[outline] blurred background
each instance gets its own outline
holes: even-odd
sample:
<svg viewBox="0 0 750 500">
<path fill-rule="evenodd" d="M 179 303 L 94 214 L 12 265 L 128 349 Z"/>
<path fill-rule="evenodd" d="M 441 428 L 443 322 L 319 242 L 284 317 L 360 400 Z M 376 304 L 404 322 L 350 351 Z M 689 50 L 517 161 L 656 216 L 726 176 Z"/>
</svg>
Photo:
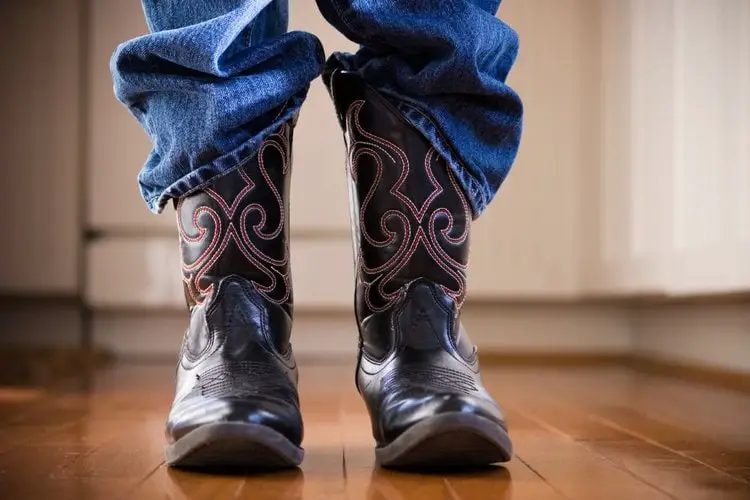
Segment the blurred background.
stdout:
<svg viewBox="0 0 750 500">
<path fill-rule="evenodd" d="M 475 225 L 465 323 L 483 355 L 500 359 L 614 359 L 743 375 L 750 375 L 750 2 L 744 0 L 504 0 L 500 15 L 521 34 L 521 53 L 509 82 L 521 95 L 526 105 L 525 131 L 519 159 L 495 203 Z M 174 359 L 186 325 L 174 215 L 151 216 L 139 196 L 135 177 L 149 150 L 147 136 L 114 97 L 107 61 L 117 44 L 146 31 L 139 2 L 132 0 L 31 0 L 0 2 L 2 60 L 0 149 L 3 153 L 3 220 L 0 247 L 0 342 L 42 349 L 104 351 L 125 360 Z M 315 81 L 296 133 L 292 207 L 292 252 L 297 321 L 294 342 L 299 357 L 353 359 L 357 339 L 352 312 L 353 275 L 343 141 L 322 83 Z M 315 31 L 329 51 L 355 48 L 324 21 L 312 1 L 293 1 L 291 28 Z"/>
</svg>

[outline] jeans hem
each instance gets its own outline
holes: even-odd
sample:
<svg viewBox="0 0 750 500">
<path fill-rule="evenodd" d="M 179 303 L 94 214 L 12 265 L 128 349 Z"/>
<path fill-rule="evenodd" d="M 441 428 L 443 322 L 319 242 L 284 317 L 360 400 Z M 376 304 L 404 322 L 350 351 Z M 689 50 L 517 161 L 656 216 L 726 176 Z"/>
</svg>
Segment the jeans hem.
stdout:
<svg viewBox="0 0 750 500">
<path fill-rule="evenodd" d="M 201 179 L 203 171 L 201 169 L 214 169 L 214 162 L 191 173 L 168 187 L 161 193 L 147 200 L 147 204 L 150 211 L 155 214 L 161 214 L 168 203 L 172 199 L 179 199 L 190 195 L 201 190 L 212 183 L 219 178 L 231 173 L 247 164 L 257 151 L 257 149 L 241 156 L 235 161 L 236 155 L 233 153 L 223 156 L 216 160 L 217 162 L 228 161 L 232 161 L 232 165 L 216 171 L 210 175 L 208 179 Z"/>
<path fill-rule="evenodd" d="M 486 208 L 489 202 L 485 195 L 485 184 L 475 177 L 467 167 L 462 159 L 452 146 L 433 119 L 425 112 L 410 103 L 392 96 L 388 96 L 389 100 L 395 101 L 395 105 L 403 114 L 409 123 L 420 131 L 431 144 L 446 160 L 457 180 L 464 190 L 471 206 L 473 219 L 477 219 Z"/>
<path fill-rule="evenodd" d="M 180 199 L 202 189 L 213 182 L 218 178 L 227 175 L 244 166 L 256 155 L 265 139 L 277 131 L 284 122 L 294 122 L 298 109 L 292 108 L 277 119 L 272 126 L 268 127 L 261 133 L 242 144 L 233 150 L 220 156 L 209 163 L 192 171 L 156 195 L 147 198 L 146 202 L 149 209 L 152 213 L 158 214 L 162 213 L 170 199 Z"/>
</svg>

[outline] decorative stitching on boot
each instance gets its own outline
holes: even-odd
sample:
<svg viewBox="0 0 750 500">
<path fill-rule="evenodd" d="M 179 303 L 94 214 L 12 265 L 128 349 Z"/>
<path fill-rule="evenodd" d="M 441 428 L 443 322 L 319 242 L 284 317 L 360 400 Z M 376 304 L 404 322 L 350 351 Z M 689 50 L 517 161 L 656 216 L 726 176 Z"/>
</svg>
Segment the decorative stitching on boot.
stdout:
<svg viewBox="0 0 750 500">
<path fill-rule="evenodd" d="M 350 138 L 349 151 L 350 176 L 355 184 L 360 182 L 362 158 L 368 157 L 375 168 L 374 179 L 360 204 L 359 219 L 362 242 L 358 251 L 359 275 L 367 308 L 374 313 L 389 309 L 399 297 L 401 286 L 393 286 L 392 281 L 401 275 L 416 252 L 424 250 L 437 267 L 445 273 L 437 281 L 460 310 L 465 298 L 467 264 L 451 256 L 445 247 L 465 245 L 468 241 L 471 213 L 470 207 L 452 172 L 437 151 L 431 147 L 427 150 L 421 169 L 411 167 L 408 156 L 402 148 L 387 139 L 365 130 L 360 121 L 360 115 L 365 104 L 364 99 L 351 103 L 346 115 L 347 134 Z M 420 205 L 401 190 L 413 176 L 421 182 L 425 178 L 433 189 Z M 452 189 L 451 196 L 458 196 L 464 220 L 457 220 L 452 211 L 438 201 L 448 184 Z M 378 214 L 372 203 L 373 197 L 394 196 L 394 203 L 404 205 L 407 210 L 390 209 Z M 387 256 L 376 262 L 366 262 L 362 246 L 369 245 Z M 385 185 L 384 172 L 386 168 L 398 169 L 398 177 L 390 187 Z M 443 168 L 450 183 L 439 183 L 434 168 Z M 378 220 L 379 235 L 372 234 L 373 224 L 367 225 L 366 220 Z M 389 224 L 398 224 L 398 232 L 388 228 Z"/>
<path fill-rule="evenodd" d="M 252 271 L 242 275 L 253 283 L 260 294 L 272 303 L 285 304 L 291 297 L 291 276 L 288 268 L 289 256 L 288 242 L 284 240 L 281 256 L 273 256 L 258 246 L 255 241 L 272 241 L 282 236 L 286 222 L 285 205 L 279 190 L 269 175 L 265 160 L 270 148 L 280 155 L 280 168 L 283 175 L 287 175 L 291 165 L 290 125 L 286 124 L 278 132 L 269 136 L 262 144 L 257 154 L 257 164 L 246 165 L 216 181 L 228 185 L 241 184 L 242 188 L 231 199 L 215 185 L 178 202 L 177 211 L 178 228 L 182 242 L 183 279 L 187 295 L 194 304 L 202 304 L 213 295 L 215 283 L 207 277 L 232 242 L 245 260 L 245 266 Z M 193 210 L 192 227 L 185 227 L 180 216 L 187 199 L 208 195 L 213 204 L 201 204 Z M 248 197 L 262 187 L 271 191 L 273 202 L 271 207 L 257 202 L 248 203 Z M 266 228 L 268 221 L 268 211 L 272 208 L 278 210 L 279 224 L 274 228 Z M 191 260 L 187 255 L 186 247 L 203 247 L 197 257 Z M 248 232 L 248 216 L 257 214 L 259 219 Z"/>
<path fill-rule="evenodd" d="M 418 367 L 410 366 L 406 368 L 396 368 L 385 376 L 382 380 L 381 390 L 385 393 L 392 392 L 397 389 L 405 389 L 410 387 L 419 386 L 446 392 L 470 395 L 479 391 L 476 382 L 471 376 L 460 371 L 439 366 L 424 366 Z"/>
<path fill-rule="evenodd" d="M 296 391 L 286 375 L 272 364 L 249 361 L 230 361 L 211 367 L 195 376 L 196 383 L 191 392 L 186 395 L 184 399 L 187 400 L 199 395 L 208 398 L 246 398 L 259 395 L 263 396 L 276 393 L 281 393 L 288 396 L 287 400 L 297 402 Z"/>
</svg>

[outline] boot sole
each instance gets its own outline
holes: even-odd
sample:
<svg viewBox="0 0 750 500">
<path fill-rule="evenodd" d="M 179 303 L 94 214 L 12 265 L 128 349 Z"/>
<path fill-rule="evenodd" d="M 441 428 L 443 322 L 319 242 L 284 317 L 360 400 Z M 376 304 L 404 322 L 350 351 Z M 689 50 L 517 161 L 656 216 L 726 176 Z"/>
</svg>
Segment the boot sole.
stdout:
<svg viewBox="0 0 750 500">
<path fill-rule="evenodd" d="M 512 443 L 506 430 L 496 423 L 485 418 L 470 414 L 458 413 L 439 415 L 415 424 L 388 445 L 376 448 L 376 461 L 380 466 L 390 468 L 473 468 L 508 462 L 513 454 Z"/>
<path fill-rule="evenodd" d="M 174 467 L 189 468 L 231 468 L 267 470 L 296 467 L 302 462 L 304 450 L 296 446 L 284 436 L 271 428 L 257 424 L 230 422 L 222 422 L 200 426 L 175 442 L 165 447 L 165 456 L 167 464 Z"/>
</svg>

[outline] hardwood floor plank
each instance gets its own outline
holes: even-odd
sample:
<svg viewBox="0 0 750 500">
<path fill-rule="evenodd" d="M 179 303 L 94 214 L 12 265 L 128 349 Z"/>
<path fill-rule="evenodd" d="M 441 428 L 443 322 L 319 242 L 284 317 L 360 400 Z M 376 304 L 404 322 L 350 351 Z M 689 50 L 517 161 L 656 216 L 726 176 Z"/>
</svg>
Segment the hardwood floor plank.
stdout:
<svg viewBox="0 0 750 500">
<path fill-rule="evenodd" d="M 535 471 L 555 489 L 567 498 L 583 500 L 594 500 L 605 498 L 613 500 L 645 499 L 664 500 L 672 497 L 655 487 L 646 483 L 573 441 L 550 433 L 539 432 L 531 433 L 524 432 L 513 434 L 517 449 L 518 459 Z"/>
<path fill-rule="evenodd" d="M 344 457 L 344 431 L 342 421 L 343 412 L 342 407 L 347 386 L 341 382 L 348 379 L 342 375 L 354 373 L 351 366 L 332 366 L 304 365 L 299 367 L 303 380 L 300 384 L 300 398 L 305 426 L 305 437 L 303 445 L 305 449 L 305 458 L 301 467 L 304 477 L 303 498 L 338 499 L 346 498 L 346 491 Z"/>
<path fill-rule="evenodd" d="M 518 456 L 506 467 L 466 473 L 416 474 L 384 470 L 375 466 L 370 422 L 365 408 L 353 385 L 354 366 L 312 365 L 301 367 L 301 401 L 305 422 L 305 461 L 300 469 L 269 474 L 214 475 L 168 469 L 163 463 L 163 423 L 172 397 L 172 367 L 120 367 L 97 374 L 88 391 L 45 392 L 43 397 L 0 397 L 0 497 L 23 500 L 48 498 L 96 500 L 203 499 L 422 499 L 661 500 L 745 500 L 750 497 L 750 412 L 750 395 L 710 390 L 701 386 L 605 366 L 584 369 L 484 368 L 485 383 L 505 409 Z"/>
<path fill-rule="evenodd" d="M 132 485 L 132 481 L 75 478 L 59 480 L 12 482 L 8 483 L 2 482 L 2 498 L 25 500 L 49 499 L 60 500 L 119 500 L 119 493 L 127 490 Z M 147 497 L 151 498 L 165 498 L 163 497 Z"/>
<path fill-rule="evenodd" d="M 546 402 L 535 404 L 528 414 L 550 426 L 568 438 L 579 443 L 607 461 L 672 497 L 687 500 L 708 500 L 716 498 L 743 500 L 750 496 L 750 491 L 744 483 L 739 482 L 722 471 L 710 468 L 690 457 L 674 453 L 673 451 L 623 431 L 621 427 L 609 425 L 600 421 L 598 416 L 565 405 L 550 403 L 550 397 Z"/>
<path fill-rule="evenodd" d="M 750 412 L 750 398 L 747 394 L 720 389 L 712 390 L 699 385 L 653 376 L 624 372 L 631 380 L 616 387 L 584 382 L 591 379 L 585 374 L 569 374 L 552 381 L 554 400 L 565 404 L 570 408 L 586 408 L 591 415 L 588 420 L 598 420 L 599 424 L 661 448 L 746 484 L 750 483 L 750 479 L 744 466 L 750 463 Z M 544 404 L 543 400 L 531 400 L 528 404 L 533 407 Z"/>
<path fill-rule="evenodd" d="M 375 466 L 374 445 L 369 417 L 361 404 L 352 400 L 346 409 L 344 424 L 346 430 L 345 453 L 348 498 L 355 500 L 363 499 L 372 500 L 440 499 L 463 500 L 509 500 L 513 498 L 530 498 L 542 500 L 558 500 L 566 498 L 520 461 L 514 460 L 506 467 L 494 467 L 474 472 L 440 473 L 433 474 L 392 471 Z"/>
<path fill-rule="evenodd" d="M 176 470 L 165 466 L 161 466 L 122 498 L 134 499 L 152 499 L 161 498 L 173 500 L 229 499 L 236 498 L 236 494 L 242 491 L 246 486 L 245 478 L 241 476 L 221 476 Z"/>
<path fill-rule="evenodd" d="M 493 369 L 485 371 L 483 379 L 489 390 L 498 396 L 505 410 L 518 458 L 541 476 L 566 497 L 579 499 L 616 498 L 662 499 L 673 498 L 668 493 L 636 476 L 617 464 L 607 460 L 546 421 L 525 410 L 524 402 L 531 398 L 545 399 L 551 396 L 549 385 L 539 375 L 540 371 L 534 372 L 517 371 L 508 373 L 502 370 Z M 515 387 L 507 387 L 503 390 L 497 389 L 507 385 L 509 379 L 513 379 Z M 546 378 L 551 379 L 555 375 L 547 372 Z"/>
</svg>

